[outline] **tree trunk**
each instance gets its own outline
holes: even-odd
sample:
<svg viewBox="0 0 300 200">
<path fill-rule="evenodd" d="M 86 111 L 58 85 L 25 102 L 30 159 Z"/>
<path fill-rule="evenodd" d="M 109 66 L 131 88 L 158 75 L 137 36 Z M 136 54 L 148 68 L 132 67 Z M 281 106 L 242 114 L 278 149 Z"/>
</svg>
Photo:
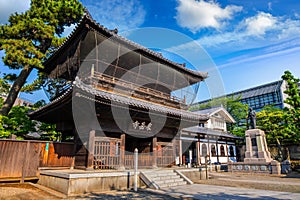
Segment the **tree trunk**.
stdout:
<svg viewBox="0 0 300 200">
<path fill-rule="evenodd" d="M 13 84 L 11 89 L 10 90 L 8 96 L 4 102 L 2 107 L 0 110 L 0 115 L 2 115 L 7 116 L 13 105 L 18 96 L 19 93 L 23 85 L 25 84 L 26 80 L 31 72 L 33 68 L 24 67 L 17 78 Z"/>
</svg>

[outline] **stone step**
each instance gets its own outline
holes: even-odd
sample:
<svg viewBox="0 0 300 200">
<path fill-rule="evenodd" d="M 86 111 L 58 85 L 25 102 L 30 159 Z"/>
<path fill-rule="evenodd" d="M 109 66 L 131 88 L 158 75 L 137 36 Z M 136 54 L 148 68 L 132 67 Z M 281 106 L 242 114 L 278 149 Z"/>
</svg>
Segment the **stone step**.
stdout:
<svg viewBox="0 0 300 200">
<path fill-rule="evenodd" d="M 153 181 L 157 181 L 169 179 L 177 179 L 181 177 L 179 175 L 175 175 L 173 176 L 166 176 L 158 177 L 160 176 L 155 177 L 151 177 L 151 178 Z"/>
<path fill-rule="evenodd" d="M 181 178 L 177 178 L 179 179 L 167 179 L 163 180 L 155 181 L 156 184 L 161 185 L 159 184 L 170 183 L 178 182 L 185 181 Z"/>
<path fill-rule="evenodd" d="M 147 173 L 143 173 L 146 174 L 148 176 L 153 178 L 158 177 L 165 177 L 172 176 L 176 176 L 177 174 L 173 172 L 166 172 L 168 173 L 155 174 Z"/>
<path fill-rule="evenodd" d="M 184 178 L 183 176 L 172 170 L 152 170 L 150 171 L 143 171 L 143 177 L 146 178 L 145 183 L 146 181 L 149 185 L 148 186 L 156 189 L 170 187 L 189 184 L 188 183 Z"/>
<path fill-rule="evenodd" d="M 161 188 L 172 187 L 177 186 L 184 185 L 188 184 L 184 181 L 177 181 L 179 182 L 168 183 L 160 184 L 159 187 Z"/>
</svg>

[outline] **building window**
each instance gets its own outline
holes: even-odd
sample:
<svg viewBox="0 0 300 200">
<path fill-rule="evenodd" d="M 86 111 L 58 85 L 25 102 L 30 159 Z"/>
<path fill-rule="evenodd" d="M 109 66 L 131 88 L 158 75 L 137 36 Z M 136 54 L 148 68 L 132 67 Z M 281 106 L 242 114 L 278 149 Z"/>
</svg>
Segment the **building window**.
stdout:
<svg viewBox="0 0 300 200">
<path fill-rule="evenodd" d="M 225 156 L 225 149 L 223 145 L 221 145 L 220 148 L 220 152 L 221 156 Z"/>
<path fill-rule="evenodd" d="M 211 154 L 212 156 L 216 156 L 216 149 L 215 145 L 212 145 L 211 148 Z"/>
</svg>

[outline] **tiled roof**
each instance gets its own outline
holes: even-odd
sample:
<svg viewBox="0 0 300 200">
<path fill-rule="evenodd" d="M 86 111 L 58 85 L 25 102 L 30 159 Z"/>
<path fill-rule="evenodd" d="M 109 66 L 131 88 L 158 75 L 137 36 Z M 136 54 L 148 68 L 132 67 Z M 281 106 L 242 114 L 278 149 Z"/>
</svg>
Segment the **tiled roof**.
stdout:
<svg viewBox="0 0 300 200">
<path fill-rule="evenodd" d="M 233 96 L 234 98 L 241 97 L 241 99 L 244 99 L 257 96 L 274 92 L 279 91 L 282 84 L 282 80 L 278 81 L 277 81 L 262 85 L 251 88 L 244 90 L 239 91 L 222 96 L 216 98 L 229 97 Z M 196 105 L 208 103 L 211 99 L 206 100 L 202 101 L 195 103 L 192 105 Z"/>
<path fill-rule="evenodd" d="M 96 96 L 114 102 L 137 107 L 150 110 L 177 116 L 189 119 L 196 120 L 208 120 L 208 115 L 195 113 L 186 110 L 169 107 L 147 101 L 129 97 L 130 96 L 122 96 L 122 95 L 96 89 L 89 85 L 84 84 L 77 76 L 74 85 L 78 88 L 86 92 Z M 96 100 L 84 95 L 84 94 L 79 93 L 75 95 L 81 97 L 96 101 L 98 100 Z"/>
<path fill-rule="evenodd" d="M 75 38 L 77 33 L 80 32 L 81 28 L 83 28 L 85 24 L 88 24 L 92 26 L 92 28 L 100 33 L 106 34 L 109 38 L 113 38 L 112 39 L 130 46 L 134 49 L 139 50 L 156 58 L 170 65 L 187 72 L 200 77 L 204 79 L 208 77 L 208 73 L 206 72 L 197 71 L 186 68 L 184 64 L 177 63 L 170 60 L 162 56 L 162 54 L 149 49 L 132 41 L 125 38 L 117 34 L 115 30 L 110 30 L 101 25 L 94 20 L 88 12 L 85 12 L 85 13 L 80 21 L 76 26 L 71 33 L 66 39 L 53 53 L 45 62 L 44 65 L 46 65 L 57 55 L 58 55 L 61 49 L 71 43 L 70 41 L 74 38 Z"/>
<path fill-rule="evenodd" d="M 90 85 L 83 83 L 77 76 L 72 86 L 62 95 L 43 107 L 42 107 L 35 111 L 29 113 L 29 116 L 32 116 L 38 113 L 40 113 L 58 103 L 67 96 L 71 94 L 75 88 L 77 88 L 85 92 L 90 94 L 112 102 L 120 103 L 125 105 L 129 105 L 144 109 L 149 109 L 147 110 L 155 111 L 172 115 L 185 118 L 185 119 L 198 120 L 205 121 L 209 119 L 209 116 L 204 114 L 199 114 L 191 112 L 186 110 L 178 109 L 157 104 L 147 101 L 137 99 L 126 96 L 96 89 Z M 95 98 L 91 98 L 90 95 L 86 95 L 83 93 L 77 92 L 75 95 L 78 97 L 86 98 L 92 101 L 99 101 Z M 102 101 L 99 103 L 103 103 Z"/>
<path fill-rule="evenodd" d="M 182 129 L 183 133 L 184 132 L 199 133 L 202 134 L 214 136 L 220 137 L 224 137 L 237 139 L 241 139 L 241 137 L 236 136 L 230 133 L 216 130 L 203 127 L 197 126 L 192 126 L 194 127 L 190 127 Z"/>
<path fill-rule="evenodd" d="M 250 98 L 250 97 L 259 96 L 265 94 L 276 92 L 276 91 L 280 90 L 281 84 L 282 86 L 282 81 L 278 81 L 274 82 L 262 85 L 245 90 L 244 90 L 229 94 L 226 96 L 231 96 L 233 95 L 235 97 L 241 96 L 241 99 Z"/>
<path fill-rule="evenodd" d="M 206 114 L 210 115 L 215 112 L 219 110 L 221 107 L 211 107 L 213 108 L 209 108 L 195 111 L 196 113 L 201 114 Z"/>
</svg>

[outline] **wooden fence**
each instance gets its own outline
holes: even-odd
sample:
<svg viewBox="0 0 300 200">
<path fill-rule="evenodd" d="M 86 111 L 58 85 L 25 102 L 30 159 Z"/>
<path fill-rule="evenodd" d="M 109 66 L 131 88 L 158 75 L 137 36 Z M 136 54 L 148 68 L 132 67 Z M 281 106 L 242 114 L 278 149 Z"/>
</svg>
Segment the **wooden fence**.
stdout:
<svg viewBox="0 0 300 200">
<path fill-rule="evenodd" d="M 38 168 L 43 167 L 71 167 L 73 159 L 74 144 L 70 143 L 47 142 L 39 141 L 29 141 L 7 140 L 0 140 L 0 179 L 15 179 L 20 178 L 24 181 L 24 178 L 33 178 L 38 176 Z"/>
</svg>

